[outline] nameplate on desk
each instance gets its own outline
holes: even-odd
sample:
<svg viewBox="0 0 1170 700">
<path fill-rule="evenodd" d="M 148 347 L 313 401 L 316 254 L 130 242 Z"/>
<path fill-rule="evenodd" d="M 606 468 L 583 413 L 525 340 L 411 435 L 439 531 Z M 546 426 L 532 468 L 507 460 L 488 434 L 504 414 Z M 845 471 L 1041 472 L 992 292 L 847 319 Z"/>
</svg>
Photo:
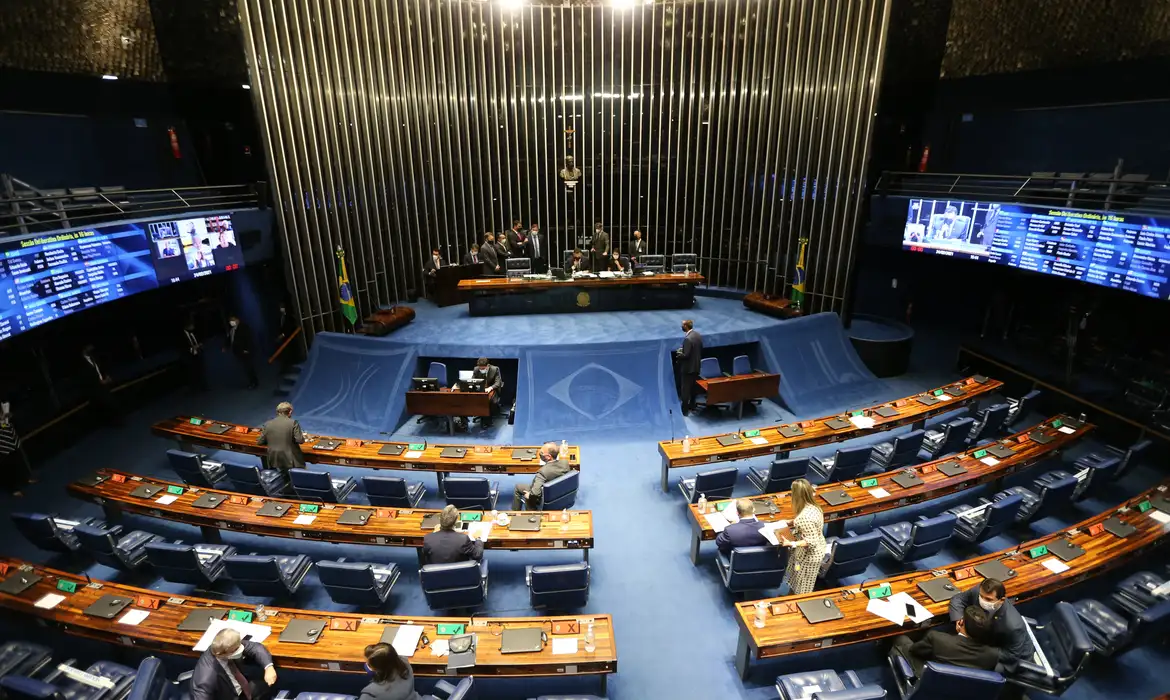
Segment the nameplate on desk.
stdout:
<svg viewBox="0 0 1170 700">
<path fill-rule="evenodd" d="M 110 478 L 113 483 L 117 483 L 121 484 L 126 482 L 126 476 L 121 474 L 113 474 Z"/>
<path fill-rule="evenodd" d="M 56 589 L 68 593 L 75 593 L 77 589 L 77 583 L 65 580 L 58 580 L 56 584 Z"/>
<path fill-rule="evenodd" d="M 875 588 L 869 589 L 865 592 L 870 599 L 881 598 L 886 598 L 892 595 L 892 589 L 889 584 L 885 584 Z"/>
<path fill-rule="evenodd" d="M 1031 558 L 1035 559 L 1048 554 L 1048 547 L 1045 545 L 1041 545 L 1030 549 L 1028 553 Z"/>
<path fill-rule="evenodd" d="M 204 423 L 203 419 L 195 417 L 189 418 L 189 423 L 193 425 L 199 426 Z"/>
<path fill-rule="evenodd" d="M 299 504 L 299 511 L 302 513 L 318 513 L 320 508 L 318 504 Z"/>
</svg>

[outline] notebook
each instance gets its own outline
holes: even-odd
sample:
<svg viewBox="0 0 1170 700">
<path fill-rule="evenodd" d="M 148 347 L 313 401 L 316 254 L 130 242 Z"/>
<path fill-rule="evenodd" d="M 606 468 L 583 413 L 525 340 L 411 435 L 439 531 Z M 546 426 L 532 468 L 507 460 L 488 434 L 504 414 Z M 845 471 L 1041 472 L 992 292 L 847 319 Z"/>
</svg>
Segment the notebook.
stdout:
<svg viewBox="0 0 1170 700">
<path fill-rule="evenodd" d="M 299 619 L 295 618 L 289 621 L 279 637 L 279 642 L 285 642 L 307 644 L 312 644 L 316 642 L 326 625 L 325 620 Z"/>
<path fill-rule="evenodd" d="M 798 436 L 804 433 L 803 429 L 798 425 L 785 425 L 778 428 L 778 432 L 785 438 L 790 438 Z"/>
<path fill-rule="evenodd" d="M 78 483 L 84 486 L 96 486 L 108 479 L 107 476 L 99 474 L 94 474 L 78 480 Z"/>
<path fill-rule="evenodd" d="M 534 448 L 524 448 L 522 449 L 513 449 L 511 455 L 512 458 L 524 461 L 530 461 L 537 458 L 538 450 Z"/>
<path fill-rule="evenodd" d="M 227 615 L 227 609 L 215 608 L 200 608 L 190 613 L 178 626 L 178 630 L 192 632 L 206 632 L 209 627 L 211 622 L 221 620 Z"/>
<path fill-rule="evenodd" d="M 29 572 L 17 571 L 4 580 L 0 585 L 0 591 L 12 595 L 17 595 L 32 587 L 37 583 L 42 580 L 42 576 Z"/>
<path fill-rule="evenodd" d="M 341 441 L 337 440 L 324 439 L 319 441 L 313 445 L 314 449 L 325 451 L 330 451 L 334 450 L 342 444 Z"/>
<path fill-rule="evenodd" d="M 132 490 L 130 495 L 141 498 L 149 499 L 163 490 L 163 486 L 143 484 Z"/>
<path fill-rule="evenodd" d="M 1165 513 L 1170 513 L 1170 500 L 1169 500 L 1162 496 L 1156 496 L 1150 499 L 1150 504 L 1156 509 Z"/>
<path fill-rule="evenodd" d="M 825 598 L 798 602 L 797 606 L 810 624 L 814 624 L 843 618 L 843 614 L 837 607 L 835 602 L 830 598 Z"/>
<path fill-rule="evenodd" d="M 541 628 L 521 628 L 519 629 L 505 629 L 501 635 L 501 653 L 505 654 L 516 653 L 528 653 L 539 652 L 543 647 L 543 633 Z"/>
<path fill-rule="evenodd" d="M 889 418 L 898 415 L 898 411 L 894 408 L 885 406 L 879 408 L 874 411 L 878 416 L 885 418 Z"/>
<path fill-rule="evenodd" d="M 222 503 L 228 500 L 228 496 L 223 494 L 211 493 L 203 493 L 192 503 L 192 507 L 209 509 L 216 508 Z"/>
<path fill-rule="evenodd" d="M 1052 442 L 1056 438 L 1041 431 L 1032 431 L 1028 436 L 1030 440 L 1042 445 Z"/>
<path fill-rule="evenodd" d="M 964 395 L 966 393 L 963 389 L 956 387 L 949 387 L 945 389 L 946 393 L 952 396 L 957 397 Z"/>
<path fill-rule="evenodd" d="M 834 430 L 842 430 L 850 427 L 853 425 L 849 421 L 838 418 L 834 418 L 824 422 L 826 426 Z"/>
<path fill-rule="evenodd" d="M 1077 558 L 1085 554 L 1085 550 L 1069 541 L 1062 538 L 1048 544 L 1048 551 L 1058 557 L 1063 561 L 1067 562 Z"/>
<path fill-rule="evenodd" d="M 454 458 L 461 459 L 466 455 L 467 449 L 466 447 L 446 447 L 440 452 L 440 457 L 445 458 Z"/>
<path fill-rule="evenodd" d="M 961 591 L 949 577 L 938 577 L 930 580 L 917 582 L 917 586 L 930 597 L 933 602 L 940 602 L 948 600 Z"/>
<path fill-rule="evenodd" d="M 440 517 L 440 513 L 432 513 L 424 516 L 421 522 L 421 528 L 427 530 L 433 529 L 435 526 L 439 525 Z"/>
<path fill-rule="evenodd" d="M 988 452 L 995 457 L 1002 459 L 1009 458 L 1015 454 L 1014 450 L 1002 445 L 997 444 L 988 448 Z"/>
<path fill-rule="evenodd" d="M 1015 576 L 1015 571 L 1007 567 L 999 561 L 990 561 L 981 564 L 974 567 L 975 571 L 984 578 L 994 578 L 1003 581 Z"/>
<path fill-rule="evenodd" d="M 210 432 L 217 435 L 221 435 L 231 430 L 232 426 L 222 423 L 215 423 L 210 427 L 206 429 Z"/>
<path fill-rule="evenodd" d="M 262 507 L 256 511 L 256 514 L 261 516 L 280 517 L 289 511 L 289 503 L 269 501 L 264 503 Z"/>
<path fill-rule="evenodd" d="M 342 525 L 365 525 L 370 517 L 369 511 L 353 509 L 349 509 L 342 513 L 337 522 Z"/>
<path fill-rule="evenodd" d="M 542 515 L 539 514 L 535 515 L 517 515 L 510 518 L 508 528 L 511 531 L 539 531 L 541 527 Z"/>
<path fill-rule="evenodd" d="M 405 446 L 401 444 L 384 444 L 379 450 L 378 454 L 388 456 L 400 456 L 405 450 Z"/>
<path fill-rule="evenodd" d="M 910 488 L 922 484 L 924 481 L 915 474 L 911 472 L 902 472 L 892 478 L 892 481 L 903 488 Z"/>
<path fill-rule="evenodd" d="M 843 490 L 837 490 L 833 491 L 823 492 L 818 494 L 827 501 L 831 505 L 835 506 L 844 504 L 852 501 L 853 499 Z"/>
<path fill-rule="evenodd" d="M 926 406 L 930 406 L 936 404 L 940 400 L 932 396 L 919 396 L 915 398 L 918 402 Z"/>
<path fill-rule="evenodd" d="M 1132 534 L 1136 531 L 1136 527 L 1124 522 L 1115 516 L 1107 519 L 1103 522 L 1104 529 L 1117 537 L 1126 537 Z"/>
<path fill-rule="evenodd" d="M 112 619 L 133 602 L 132 598 L 123 596 L 113 595 L 104 595 L 84 610 L 84 614 L 95 616 L 105 619 Z"/>
<path fill-rule="evenodd" d="M 760 498 L 751 500 L 754 507 L 754 511 L 756 515 L 771 515 L 780 511 L 773 500 L 769 498 Z"/>
<path fill-rule="evenodd" d="M 966 473 L 968 470 L 957 462 L 951 461 L 938 466 L 938 470 L 946 475 L 952 477 Z"/>
<path fill-rule="evenodd" d="M 728 447 L 743 443 L 743 439 L 737 434 L 721 435 L 717 438 L 717 442 L 724 447 Z"/>
</svg>

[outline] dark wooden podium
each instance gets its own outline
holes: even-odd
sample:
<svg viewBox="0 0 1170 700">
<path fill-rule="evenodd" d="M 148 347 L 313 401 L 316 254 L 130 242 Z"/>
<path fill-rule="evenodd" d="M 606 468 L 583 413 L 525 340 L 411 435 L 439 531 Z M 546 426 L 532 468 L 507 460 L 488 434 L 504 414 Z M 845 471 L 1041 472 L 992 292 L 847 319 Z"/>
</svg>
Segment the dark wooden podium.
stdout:
<svg viewBox="0 0 1170 700">
<path fill-rule="evenodd" d="M 439 307 L 443 307 L 462 303 L 466 300 L 458 288 L 459 282 L 465 279 L 472 279 L 482 275 L 482 264 L 474 265 L 451 265 L 443 267 L 436 271 L 434 288 L 435 292 L 435 301 Z"/>
</svg>

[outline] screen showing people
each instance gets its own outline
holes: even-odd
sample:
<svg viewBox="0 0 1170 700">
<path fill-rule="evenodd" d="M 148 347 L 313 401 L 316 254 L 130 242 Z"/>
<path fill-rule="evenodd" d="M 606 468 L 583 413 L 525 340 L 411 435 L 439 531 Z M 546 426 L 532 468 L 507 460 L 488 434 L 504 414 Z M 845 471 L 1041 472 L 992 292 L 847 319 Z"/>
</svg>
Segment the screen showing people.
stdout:
<svg viewBox="0 0 1170 700">
<path fill-rule="evenodd" d="M 165 285 L 221 271 L 230 271 L 243 265 L 242 254 L 237 243 L 230 216 L 222 215 L 151 223 L 147 225 L 156 250 L 155 262 L 160 285 Z"/>
<path fill-rule="evenodd" d="M 937 199 L 910 199 L 903 237 L 903 250 L 984 261 L 1129 291 L 1159 299 L 1170 299 L 1170 220 L 1140 214 L 1070 210 L 1024 204 L 1007 204 Z"/>
</svg>

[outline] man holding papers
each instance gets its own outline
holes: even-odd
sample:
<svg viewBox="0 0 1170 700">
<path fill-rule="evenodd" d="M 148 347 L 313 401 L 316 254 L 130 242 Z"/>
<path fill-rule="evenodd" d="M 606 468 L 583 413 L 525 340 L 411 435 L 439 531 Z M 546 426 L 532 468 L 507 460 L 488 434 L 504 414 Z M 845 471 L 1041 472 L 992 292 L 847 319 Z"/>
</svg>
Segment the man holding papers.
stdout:
<svg viewBox="0 0 1170 700">
<path fill-rule="evenodd" d="M 749 499 L 739 499 L 734 503 L 740 520 L 730 524 L 716 536 L 716 544 L 720 553 L 726 556 L 730 556 L 732 550 L 738 547 L 765 546 L 770 543 L 760 531 L 762 526 L 754 514 L 754 506 Z"/>
<path fill-rule="evenodd" d="M 1024 620 L 1011 601 L 1007 600 L 1005 588 L 1001 581 L 988 577 L 977 587 L 973 587 L 952 597 L 949 603 L 949 615 L 951 620 L 957 622 L 963 618 L 965 608 L 975 606 L 987 612 L 991 619 L 992 644 L 1000 649 L 999 663 L 1003 669 L 1012 669 L 1019 660 L 1031 659 L 1033 653 L 1033 648 Z"/>
</svg>

